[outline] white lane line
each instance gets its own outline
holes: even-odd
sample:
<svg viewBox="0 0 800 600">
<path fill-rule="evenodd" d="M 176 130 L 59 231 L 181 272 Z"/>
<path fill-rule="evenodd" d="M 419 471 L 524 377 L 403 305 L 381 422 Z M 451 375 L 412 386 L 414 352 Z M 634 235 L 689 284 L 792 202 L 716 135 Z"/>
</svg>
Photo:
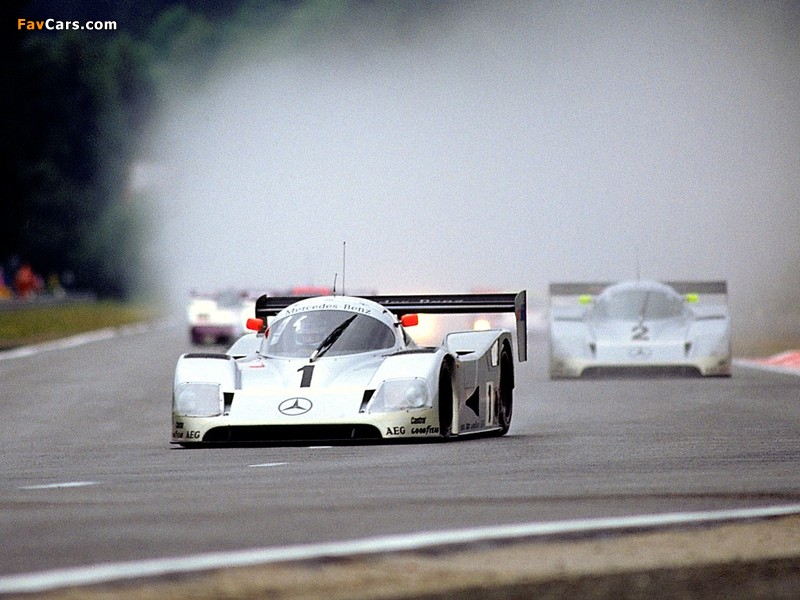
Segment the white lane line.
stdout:
<svg viewBox="0 0 800 600">
<path fill-rule="evenodd" d="M 22 486 L 18 489 L 27 490 L 36 490 L 81 487 L 90 486 L 99 484 L 99 482 L 91 481 L 74 481 L 70 482 L 65 482 L 45 484 Z"/>
<path fill-rule="evenodd" d="M 112 328 L 106 328 L 83 334 L 76 335 L 49 342 L 34 345 L 24 346 L 6 351 L 0 352 L 0 360 L 25 357 L 35 355 L 46 351 L 57 350 L 61 350 L 81 345 L 88 343 L 112 338 L 117 332 Z"/>
<path fill-rule="evenodd" d="M 414 550 L 431 547 L 472 543 L 482 541 L 612 531 L 638 530 L 669 526 L 766 518 L 800 514 L 800 504 L 780 506 L 662 514 L 518 524 L 468 529 L 373 537 L 364 539 L 280 547 L 271 547 L 237 551 L 207 553 L 191 556 L 103 564 L 6 576 L 0 577 L 0 594 L 38 592 L 71 586 L 89 585 L 124 579 L 133 579 L 271 563 Z"/>
<path fill-rule="evenodd" d="M 247 466 L 251 468 L 266 467 L 271 467 L 282 466 L 287 464 L 289 463 L 283 462 L 277 462 L 273 463 L 269 463 L 255 464 L 249 465 Z"/>
</svg>

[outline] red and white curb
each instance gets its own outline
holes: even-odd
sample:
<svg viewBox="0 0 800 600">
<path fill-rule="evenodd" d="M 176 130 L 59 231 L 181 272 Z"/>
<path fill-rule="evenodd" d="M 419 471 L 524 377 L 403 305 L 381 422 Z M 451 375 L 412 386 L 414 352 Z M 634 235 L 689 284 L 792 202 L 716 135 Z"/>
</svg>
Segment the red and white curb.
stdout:
<svg viewBox="0 0 800 600">
<path fill-rule="evenodd" d="M 800 375 L 800 350 L 790 350 L 765 358 L 757 358 L 739 359 L 733 361 L 739 366 L 759 369 L 776 372 Z"/>
</svg>

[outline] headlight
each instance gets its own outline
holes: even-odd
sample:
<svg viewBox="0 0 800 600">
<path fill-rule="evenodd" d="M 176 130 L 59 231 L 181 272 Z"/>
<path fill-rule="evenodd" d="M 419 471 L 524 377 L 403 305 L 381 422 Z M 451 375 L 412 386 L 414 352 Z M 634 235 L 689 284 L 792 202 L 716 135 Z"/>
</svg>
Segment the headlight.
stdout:
<svg viewBox="0 0 800 600">
<path fill-rule="evenodd" d="M 222 405 L 219 384 L 211 383 L 183 383 L 178 386 L 175 392 L 173 409 L 175 413 L 184 416 L 205 417 L 222 415 Z"/>
<path fill-rule="evenodd" d="M 418 378 L 411 378 L 407 379 L 401 379 L 387 380 L 382 383 L 369 405 L 368 412 L 388 412 L 422 408 L 430 406 L 430 401 L 425 380 Z"/>
</svg>

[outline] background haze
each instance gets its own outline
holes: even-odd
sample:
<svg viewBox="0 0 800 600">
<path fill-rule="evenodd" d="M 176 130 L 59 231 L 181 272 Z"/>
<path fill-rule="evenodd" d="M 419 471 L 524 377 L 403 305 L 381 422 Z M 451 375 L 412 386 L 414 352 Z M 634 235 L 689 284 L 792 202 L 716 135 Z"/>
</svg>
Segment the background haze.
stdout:
<svg viewBox="0 0 800 600">
<path fill-rule="evenodd" d="M 153 258 L 170 299 L 180 306 L 190 289 L 236 286 L 278 289 L 302 284 L 331 285 L 338 271 L 341 283 L 342 241 L 347 243 L 346 288 L 396 292 L 464 292 L 473 288 L 528 289 L 530 295 L 544 297 L 549 281 L 626 279 L 637 276 L 659 279 L 728 279 L 735 333 L 742 339 L 759 328 L 772 336 L 800 336 L 800 3 L 494 3 L 459 4 L 410 28 L 387 28 L 372 7 L 344 28 L 320 29 L 309 39 L 254 40 L 232 46 L 212 78 L 195 87 L 177 81 L 153 135 L 151 151 L 136 180 L 152 197 L 158 221 Z"/>
</svg>

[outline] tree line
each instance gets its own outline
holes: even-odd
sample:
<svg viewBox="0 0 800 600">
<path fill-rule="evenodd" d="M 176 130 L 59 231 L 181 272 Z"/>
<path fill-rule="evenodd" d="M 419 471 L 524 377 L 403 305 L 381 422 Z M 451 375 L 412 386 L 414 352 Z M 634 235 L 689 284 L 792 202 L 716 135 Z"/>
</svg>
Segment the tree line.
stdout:
<svg viewBox="0 0 800 600">
<path fill-rule="evenodd" d="M 99 0 L 74 3 L 12 1 L 2 4 L 3 24 L 14 34 L 2 36 L 0 77 L 0 143 L 4 148 L 0 175 L 5 188 L 0 228 L 0 275 L 12 286 L 14 273 L 26 264 L 44 280 L 103 297 L 126 298 L 134 292 L 146 268 L 143 259 L 148 222 L 129 185 L 130 169 L 144 141 L 145 133 L 158 107 L 160 85 L 178 71 L 192 69 L 191 77 L 201 78 L 203 65 L 211 65 L 219 50 L 256 28 L 265 37 L 279 27 L 300 30 L 314 27 L 327 20 L 346 21 L 353 12 L 374 4 L 367 1 L 290 0 L 219 2 L 208 0 L 194 0 L 190 5 L 163 0 L 115 3 Z M 27 23 L 55 19 L 61 21 L 115 21 L 116 29 L 100 31 L 29 29 L 19 25 L 22 18 Z M 397 1 L 380 4 L 391 22 L 397 24 L 430 10 L 437 3 Z"/>
</svg>

